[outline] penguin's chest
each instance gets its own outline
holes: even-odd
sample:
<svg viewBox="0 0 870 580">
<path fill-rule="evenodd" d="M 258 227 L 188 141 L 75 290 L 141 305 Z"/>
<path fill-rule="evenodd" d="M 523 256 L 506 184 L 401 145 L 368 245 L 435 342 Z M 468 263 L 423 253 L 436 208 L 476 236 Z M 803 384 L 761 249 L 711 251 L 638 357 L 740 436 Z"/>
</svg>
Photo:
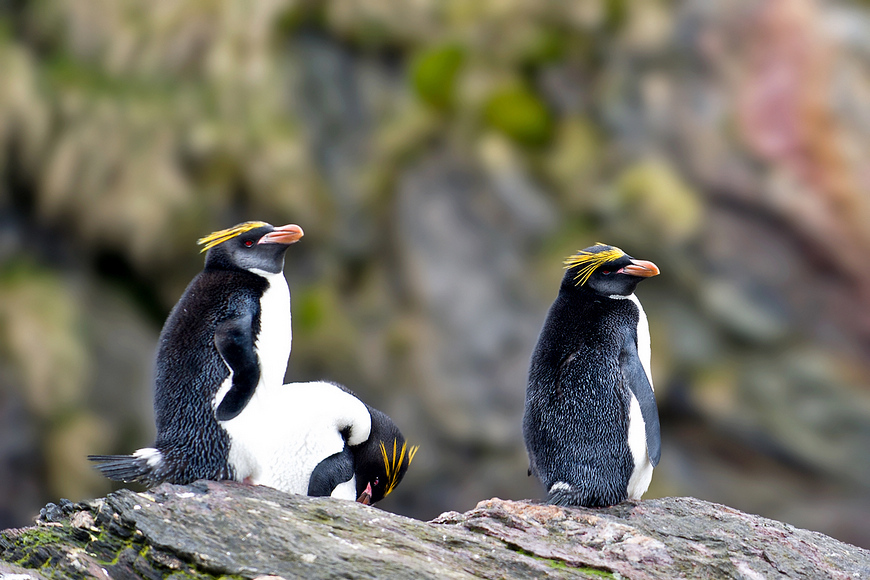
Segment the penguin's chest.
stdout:
<svg viewBox="0 0 870 580">
<path fill-rule="evenodd" d="M 257 390 L 270 385 L 282 385 L 291 349 L 292 337 L 289 289 L 282 274 L 273 274 L 262 271 L 255 271 L 268 280 L 268 284 L 260 298 L 259 330 L 254 338 L 254 349 L 259 364 L 260 374 Z M 212 400 L 212 407 L 216 409 L 232 386 L 234 378 L 232 368 L 224 361 L 228 373 L 219 387 Z"/>
<path fill-rule="evenodd" d="M 255 342 L 255 349 L 259 358 L 261 371 L 260 385 L 282 385 L 291 349 L 292 337 L 289 288 L 282 273 L 274 274 L 263 272 L 256 272 L 267 279 L 269 283 L 260 300 L 260 329 Z"/>
</svg>

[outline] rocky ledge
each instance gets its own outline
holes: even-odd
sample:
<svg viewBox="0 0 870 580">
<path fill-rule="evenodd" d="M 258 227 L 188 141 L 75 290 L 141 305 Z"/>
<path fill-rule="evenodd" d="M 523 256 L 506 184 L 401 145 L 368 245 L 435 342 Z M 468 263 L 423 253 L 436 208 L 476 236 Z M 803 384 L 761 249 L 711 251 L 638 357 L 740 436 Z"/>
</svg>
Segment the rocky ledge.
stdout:
<svg viewBox="0 0 870 580">
<path fill-rule="evenodd" d="M 486 500 L 467 513 L 449 512 L 430 522 L 418 521 L 359 504 L 337 500 L 290 495 L 269 488 L 203 481 L 185 487 L 165 484 L 143 493 L 121 490 L 102 499 L 46 506 L 34 527 L 0 531 L 0 579 L 37 580 L 48 578 L 395 578 L 629 578 L 633 579 L 714 578 L 810 578 L 843 579 L 870 578 L 870 552 L 820 534 L 692 498 L 668 498 L 626 503 L 607 509 L 563 508 L 525 501 Z"/>
</svg>

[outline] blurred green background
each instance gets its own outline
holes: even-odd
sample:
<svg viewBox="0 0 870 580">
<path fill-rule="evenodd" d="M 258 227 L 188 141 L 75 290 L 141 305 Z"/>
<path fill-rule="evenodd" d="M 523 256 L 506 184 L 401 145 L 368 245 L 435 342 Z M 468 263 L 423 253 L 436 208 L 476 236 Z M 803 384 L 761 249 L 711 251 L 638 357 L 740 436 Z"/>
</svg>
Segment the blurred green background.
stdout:
<svg viewBox="0 0 870 580">
<path fill-rule="evenodd" d="M 420 451 L 402 485 L 381 507 L 425 519 L 493 497 L 542 498 L 543 490 L 529 477 L 520 427 L 529 355 L 562 275 L 561 258 L 600 240 L 659 264 L 663 274 L 638 289 L 651 322 L 654 376 L 663 424 L 663 455 L 647 497 L 692 494 L 870 547 L 870 92 L 870 15 L 865 2 L 794 0 L 680 1 L 578 0 L 258 0 L 0 0 L 0 528 L 27 525 L 45 502 L 101 496 L 111 489 L 84 460 L 87 453 L 127 453 L 152 443 L 151 376 L 156 340 L 166 314 L 203 263 L 195 239 L 248 218 L 302 225 L 307 236 L 287 252 L 286 276 L 291 287 L 294 337 L 288 380 L 340 380 L 393 418 Z"/>
</svg>

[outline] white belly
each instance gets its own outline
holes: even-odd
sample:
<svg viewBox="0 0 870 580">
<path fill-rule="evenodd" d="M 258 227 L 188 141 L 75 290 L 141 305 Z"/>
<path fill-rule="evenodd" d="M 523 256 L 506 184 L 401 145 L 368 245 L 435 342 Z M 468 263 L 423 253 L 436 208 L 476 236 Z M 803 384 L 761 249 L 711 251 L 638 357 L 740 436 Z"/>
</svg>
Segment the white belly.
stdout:
<svg viewBox="0 0 870 580">
<path fill-rule="evenodd" d="M 648 455 L 646 440 L 646 430 L 640 407 L 636 398 L 632 393 L 629 414 L 628 444 L 634 461 L 634 469 L 628 483 L 627 489 L 628 499 L 640 499 L 648 488 L 652 478 L 653 468 Z"/>
<path fill-rule="evenodd" d="M 363 402 L 331 384 L 323 382 L 264 385 L 258 388 L 248 405 L 239 416 L 222 424 L 231 437 L 229 463 L 234 469 L 237 480 L 248 480 L 252 483 L 271 487 L 292 493 L 307 494 L 311 474 L 320 461 L 343 450 L 345 443 L 341 430 L 351 427 L 351 439 L 354 443 L 367 439 L 370 429 L 370 416 Z M 332 495 L 356 500 L 354 483 L 352 492 L 340 485 Z"/>
<path fill-rule="evenodd" d="M 627 489 L 628 499 L 640 499 L 647 490 L 651 482 L 653 467 L 650 461 L 647 448 L 645 423 L 636 397 L 632 393 L 629 414 L 628 444 L 634 461 L 634 469 L 628 483 Z M 639 358 L 649 381 L 650 387 L 654 390 L 651 369 L 651 345 L 648 320 L 637 296 L 633 293 L 628 296 L 610 296 L 615 299 L 627 299 L 633 302 L 639 310 L 639 317 L 637 331 L 637 349 Z"/>
</svg>

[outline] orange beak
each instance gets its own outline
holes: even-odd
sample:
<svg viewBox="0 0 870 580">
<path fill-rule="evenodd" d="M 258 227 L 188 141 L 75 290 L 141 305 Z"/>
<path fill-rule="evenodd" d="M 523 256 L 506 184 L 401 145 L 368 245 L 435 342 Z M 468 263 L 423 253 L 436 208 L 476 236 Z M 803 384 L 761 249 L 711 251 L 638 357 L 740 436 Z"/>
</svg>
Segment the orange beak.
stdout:
<svg viewBox="0 0 870 580">
<path fill-rule="evenodd" d="M 257 244 L 262 244 L 275 243 L 288 245 L 297 242 L 304 234 L 302 228 L 294 224 L 290 224 L 278 227 L 261 238 Z"/>
<path fill-rule="evenodd" d="M 643 260 L 635 260 L 633 259 L 630 265 L 623 267 L 618 272 L 640 277 L 650 277 L 658 275 L 660 272 L 659 268 L 652 262 Z"/>
</svg>

